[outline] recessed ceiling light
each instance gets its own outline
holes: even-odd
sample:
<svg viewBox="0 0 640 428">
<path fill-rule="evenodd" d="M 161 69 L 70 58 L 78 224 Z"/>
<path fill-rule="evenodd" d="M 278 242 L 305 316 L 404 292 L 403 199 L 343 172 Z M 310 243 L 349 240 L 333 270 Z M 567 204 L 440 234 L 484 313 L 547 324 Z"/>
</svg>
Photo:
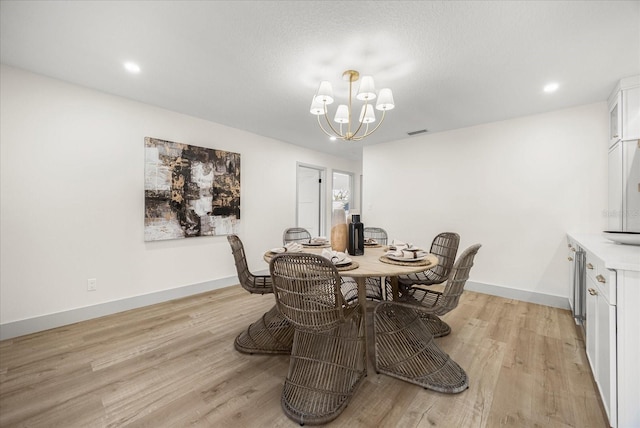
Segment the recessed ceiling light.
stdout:
<svg viewBox="0 0 640 428">
<path fill-rule="evenodd" d="M 331 136 L 329 139 L 332 141 L 336 141 L 337 138 L 335 136 Z"/>
<path fill-rule="evenodd" d="M 550 93 L 554 92 L 559 88 L 559 84 L 555 82 L 551 82 L 553 83 L 548 83 L 548 84 L 544 86 L 543 90 L 545 91 L 543 92 Z"/>
<path fill-rule="evenodd" d="M 136 63 L 130 62 L 126 62 L 123 64 L 125 69 L 129 72 L 135 74 L 140 73 L 141 69 L 140 68 Z"/>
</svg>

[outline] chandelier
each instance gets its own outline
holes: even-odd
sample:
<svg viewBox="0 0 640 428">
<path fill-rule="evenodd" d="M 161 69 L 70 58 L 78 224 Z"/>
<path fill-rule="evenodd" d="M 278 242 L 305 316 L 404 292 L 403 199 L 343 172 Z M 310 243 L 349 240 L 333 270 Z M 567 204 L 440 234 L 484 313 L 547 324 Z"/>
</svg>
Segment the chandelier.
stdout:
<svg viewBox="0 0 640 428">
<path fill-rule="evenodd" d="M 349 81 L 349 89 L 348 104 L 339 104 L 333 121 L 340 125 L 336 129 L 329 118 L 327 106 L 334 102 L 332 87 L 330 82 L 322 81 L 317 92 L 312 99 L 310 113 L 317 116 L 318 123 L 323 132 L 333 139 L 339 139 L 347 141 L 359 141 L 372 134 L 378 129 L 384 120 L 386 111 L 395 107 L 391 90 L 387 88 L 381 89 L 376 96 L 373 78 L 369 76 L 363 76 L 356 96 L 357 100 L 364 101 L 361 109 L 357 126 L 352 120 L 352 89 L 353 83 L 359 80 L 359 72 L 354 70 L 347 70 L 342 74 L 343 80 Z M 372 101 L 377 98 L 375 109 L 383 112 L 382 116 L 373 129 L 369 130 L 369 125 L 375 122 L 376 118 Z M 322 125 L 321 116 L 325 118 L 329 131 Z"/>
</svg>

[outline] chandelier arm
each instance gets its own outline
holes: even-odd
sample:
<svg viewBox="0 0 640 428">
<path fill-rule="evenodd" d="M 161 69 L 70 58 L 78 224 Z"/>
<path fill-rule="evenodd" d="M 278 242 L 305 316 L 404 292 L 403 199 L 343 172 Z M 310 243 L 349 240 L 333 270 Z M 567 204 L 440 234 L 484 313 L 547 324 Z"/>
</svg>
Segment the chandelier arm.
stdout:
<svg viewBox="0 0 640 428">
<path fill-rule="evenodd" d="M 362 127 L 362 126 L 364 123 L 365 122 L 360 122 L 359 126 L 358 127 L 354 133 L 352 134 L 354 138 L 356 136 Z M 365 102 L 365 106 L 367 105 Z M 365 133 L 366 135 L 366 132 Z M 364 135 L 363 136 L 364 138 Z"/>
<path fill-rule="evenodd" d="M 380 122 L 376 127 L 371 133 L 367 133 L 366 129 L 365 132 L 362 136 L 358 138 L 358 140 L 367 136 L 374 132 L 382 122 L 381 120 Z M 360 122 L 359 126 L 353 134 L 354 140 L 361 128 L 364 123 L 365 122 Z M 365 112 L 367 111 L 368 99 L 366 99 L 363 108 Z M 384 112 L 383 110 L 383 114 L 384 116 Z M 368 125 L 367 123 L 367 127 L 368 129 Z"/>
<path fill-rule="evenodd" d="M 380 127 L 384 120 L 386 112 L 386 110 L 383 110 L 382 116 L 378 124 L 369 132 L 364 132 L 366 133 L 362 135 L 358 137 L 357 137 L 356 141 L 359 141 L 366 137 L 367 137 L 372 134 Z"/>
<path fill-rule="evenodd" d="M 379 122 L 375 127 L 374 129 L 369 132 L 364 134 L 363 137 L 364 137 L 368 136 L 372 134 L 380 127 L 384 120 L 386 111 L 384 110 L 381 118 Z"/>
<path fill-rule="evenodd" d="M 320 119 L 320 115 L 317 116 L 318 124 L 321 129 L 326 135 L 330 137 L 341 138 L 343 138 L 339 135 L 341 134 L 335 133 L 335 129 L 334 131 L 335 135 L 334 135 L 329 132 L 323 127 Z M 331 127 L 332 129 L 333 131 L 333 127 Z"/>
<path fill-rule="evenodd" d="M 328 112 L 325 103 L 324 108 L 325 111 L 324 116 L 329 127 L 338 139 L 339 138 L 344 139 L 344 136 L 333 127 L 328 116 Z M 318 115 L 318 121 L 320 124 L 320 120 Z"/>
</svg>

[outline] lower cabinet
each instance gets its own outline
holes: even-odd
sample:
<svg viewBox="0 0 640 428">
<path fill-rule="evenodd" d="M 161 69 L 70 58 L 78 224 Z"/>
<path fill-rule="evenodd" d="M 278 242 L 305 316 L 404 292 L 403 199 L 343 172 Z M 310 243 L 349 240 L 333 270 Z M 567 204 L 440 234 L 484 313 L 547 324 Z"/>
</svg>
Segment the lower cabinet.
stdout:
<svg viewBox="0 0 640 428">
<path fill-rule="evenodd" d="M 586 262 L 587 271 L 586 280 L 586 322 L 585 326 L 586 344 L 586 353 L 606 412 L 612 427 L 617 427 L 617 388 L 616 383 L 617 377 L 616 308 L 611 290 L 615 293 L 616 281 L 616 271 L 609 270 L 604 267 L 604 263 L 597 259 L 587 251 Z"/>
<path fill-rule="evenodd" d="M 572 234 L 568 236 L 569 250 L 569 258 L 573 258 L 571 248 L 585 251 L 584 265 L 577 269 L 580 275 L 575 283 L 583 293 L 575 293 L 585 296 L 584 327 L 587 358 L 611 427 L 618 428 L 640 428 L 640 247 L 610 243 L 602 238 L 600 234 Z"/>
</svg>

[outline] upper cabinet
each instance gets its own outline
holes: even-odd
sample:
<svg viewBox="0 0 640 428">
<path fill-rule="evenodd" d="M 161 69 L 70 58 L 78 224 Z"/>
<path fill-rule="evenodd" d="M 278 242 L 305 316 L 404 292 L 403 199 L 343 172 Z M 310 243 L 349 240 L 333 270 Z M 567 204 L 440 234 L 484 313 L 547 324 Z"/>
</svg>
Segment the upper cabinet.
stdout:
<svg viewBox="0 0 640 428">
<path fill-rule="evenodd" d="M 640 76 L 633 76 L 621 80 L 616 87 L 610 96 L 608 101 L 609 109 L 609 147 L 613 146 L 618 140 L 629 140 L 640 139 Z"/>
</svg>

